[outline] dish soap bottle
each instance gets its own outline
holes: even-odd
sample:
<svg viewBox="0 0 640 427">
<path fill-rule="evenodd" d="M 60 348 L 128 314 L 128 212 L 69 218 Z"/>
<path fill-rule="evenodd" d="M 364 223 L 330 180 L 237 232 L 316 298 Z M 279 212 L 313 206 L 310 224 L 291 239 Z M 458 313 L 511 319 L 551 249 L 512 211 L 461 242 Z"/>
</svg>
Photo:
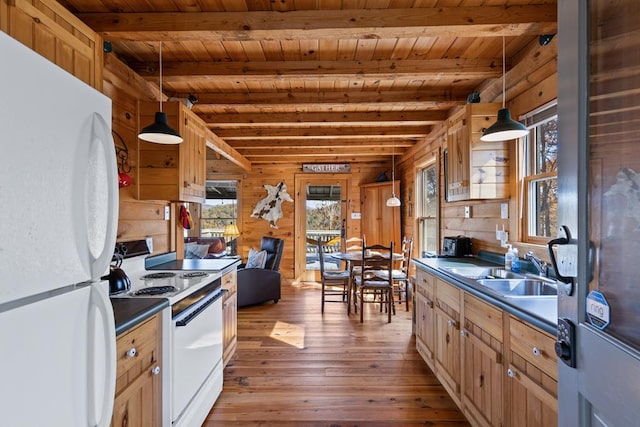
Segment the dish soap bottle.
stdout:
<svg viewBox="0 0 640 427">
<path fill-rule="evenodd" d="M 520 267 L 519 252 L 517 248 L 512 248 L 513 256 L 512 260 L 511 271 L 514 272 L 519 273 L 520 271 Z"/>
<path fill-rule="evenodd" d="M 514 258 L 514 253 L 511 244 L 507 244 L 508 250 L 505 255 L 505 269 L 510 271 L 512 269 Z"/>
</svg>

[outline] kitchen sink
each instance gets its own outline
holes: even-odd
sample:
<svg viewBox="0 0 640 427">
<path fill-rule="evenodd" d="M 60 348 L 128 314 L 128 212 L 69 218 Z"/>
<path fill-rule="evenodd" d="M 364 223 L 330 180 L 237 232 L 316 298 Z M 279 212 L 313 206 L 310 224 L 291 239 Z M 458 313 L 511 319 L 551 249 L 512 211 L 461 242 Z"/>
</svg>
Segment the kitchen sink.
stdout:
<svg viewBox="0 0 640 427">
<path fill-rule="evenodd" d="M 476 266 L 472 267 L 468 267 L 442 268 L 445 270 L 456 275 L 472 279 L 522 279 L 525 277 L 521 274 L 516 273 L 497 267 L 483 267 Z"/>
<path fill-rule="evenodd" d="M 542 279 L 524 278 L 517 279 L 483 279 L 477 280 L 478 284 L 491 290 L 505 297 L 511 298 L 526 297 L 546 297 L 557 296 L 557 288 L 554 282 Z"/>
</svg>

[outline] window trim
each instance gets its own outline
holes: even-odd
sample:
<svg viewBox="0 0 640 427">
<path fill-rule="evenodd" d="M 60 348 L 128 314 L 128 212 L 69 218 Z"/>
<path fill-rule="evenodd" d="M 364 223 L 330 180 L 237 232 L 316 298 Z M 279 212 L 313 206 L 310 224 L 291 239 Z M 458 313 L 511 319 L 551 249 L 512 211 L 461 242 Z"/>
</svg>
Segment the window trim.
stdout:
<svg viewBox="0 0 640 427">
<path fill-rule="evenodd" d="M 537 108 L 526 114 L 520 116 L 519 120 L 525 124 L 530 131 L 529 136 L 524 138 L 524 143 L 519 151 L 521 156 L 520 168 L 521 180 L 521 197 L 519 201 L 520 213 L 520 239 L 522 243 L 533 245 L 545 245 L 550 238 L 534 235 L 530 235 L 530 211 L 531 207 L 530 190 L 532 182 L 552 178 L 558 179 L 558 171 L 550 171 L 537 174 L 535 172 L 536 167 L 535 148 L 536 141 L 532 139 L 533 129 L 556 117 L 559 121 L 557 107 L 557 98 Z"/>
<path fill-rule="evenodd" d="M 417 248 L 420 254 L 427 250 L 422 247 L 423 241 L 423 229 L 422 224 L 425 219 L 431 219 L 435 220 L 436 235 L 435 238 L 436 252 L 438 251 L 440 230 L 440 216 L 441 202 L 440 198 L 441 190 L 441 171 L 439 165 L 439 157 L 435 155 L 427 161 L 423 163 L 416 165 L 416 181 L 418 190 L 416 193 L 417 203 L 415 215 L 416 227 L 418 242 Z M 436 204 L 434 216 L 425 216 L 424 207 L 425 200 L 423 191 L 424 185 L 423 179 L 425 170 L 434 168 L 435 172 L 436 186 L 436 193 L 435 198 Z"/>
</svg>

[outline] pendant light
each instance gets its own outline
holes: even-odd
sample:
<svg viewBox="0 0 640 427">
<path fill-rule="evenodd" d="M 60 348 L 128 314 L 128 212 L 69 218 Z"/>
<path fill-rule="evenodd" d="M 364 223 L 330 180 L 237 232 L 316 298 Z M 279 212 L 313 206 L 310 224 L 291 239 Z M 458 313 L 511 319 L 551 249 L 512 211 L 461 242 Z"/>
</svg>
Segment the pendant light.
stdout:
<svg viewBox="0 0 640 427">
<path fill-rule="evenodd" d="M 492 126 L 484 130 L 481 140 L 487 142 L 505 141 L 522 137 L 528 134 L 528 131 L 522 123 L 512 120 L 509 109 L 505 107 L 506 75 L 505 52 L 505 38 L 503 35 L 502 40 L 503 68 L 503 85 L 502 108 L 498 111 L 497 120 Z"/>
<path fill-rule="evenodd" d="M 160 107 L 159 112 L 155 112 L 155 118 L 154 123 L 142 129 L 138 136 L 141 139 L 150 142 L 161 144 L 177 144 L 182 143 L 183 139 L 178 132 L 169 126 L 166 113 L 162 112 L 162 99 L 163 95 L 162 88 L 162 42 L 160 42 L 159 55 L 159 71 Z"/>
<path fill-rule="evenodd" d="M 386 202 L 386 206 L 391 207 L 397 207 L 401 206 L 401 200 L 396 197 L 395 192 L 395 146 L 393 147 L 392 162 L 392 195 Z"/>
</svg>

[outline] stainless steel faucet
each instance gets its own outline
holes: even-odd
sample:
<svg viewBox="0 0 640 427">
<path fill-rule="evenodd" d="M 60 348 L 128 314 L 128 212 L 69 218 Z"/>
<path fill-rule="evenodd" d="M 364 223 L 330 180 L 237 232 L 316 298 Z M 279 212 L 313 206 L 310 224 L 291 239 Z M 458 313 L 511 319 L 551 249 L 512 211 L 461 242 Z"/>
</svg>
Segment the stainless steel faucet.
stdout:
<svg viewBox="0 0 640 427">
<path fill-rule="evenodd" d="M 548 271 L 548 264 L 544 261 L 538 258 L 534 255 L 532 251 L 530 251 L 526 253 L 525 257 L 526 259 L 531 261 L 538 271 L 541 276 L 547 277 Z"/>
</svg>

